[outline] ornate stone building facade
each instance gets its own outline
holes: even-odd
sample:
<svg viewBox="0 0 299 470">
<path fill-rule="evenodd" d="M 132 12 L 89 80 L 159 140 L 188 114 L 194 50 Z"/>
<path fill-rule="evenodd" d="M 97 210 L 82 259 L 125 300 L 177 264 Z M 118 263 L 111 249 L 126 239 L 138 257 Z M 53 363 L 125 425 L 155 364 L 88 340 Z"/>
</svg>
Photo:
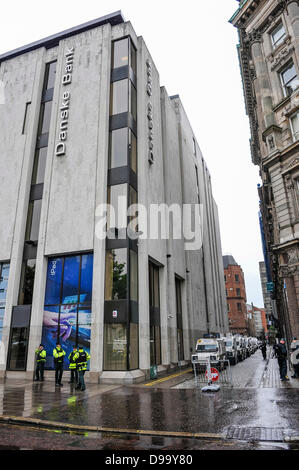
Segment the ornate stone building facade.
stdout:
<svg viewBox="0 0 299 470">
<path fill-rule="evenodd" d="M 239 0 L 239 8 L 229 21 L 238 29 L 240 42 L 238 48 L 246 109 L 250 123 L 251 134 L 250 145 L 253 164 L 259 165 L 262 184 L 258 187 L 264 235 L 265 261 L 269 266 L 267 282 L 273 282 L 272 299 L 277 310 L 279 333 L 289 339 L 293 336 L 299 336 L 299 150 L 299 0 Z"/>
</svg>

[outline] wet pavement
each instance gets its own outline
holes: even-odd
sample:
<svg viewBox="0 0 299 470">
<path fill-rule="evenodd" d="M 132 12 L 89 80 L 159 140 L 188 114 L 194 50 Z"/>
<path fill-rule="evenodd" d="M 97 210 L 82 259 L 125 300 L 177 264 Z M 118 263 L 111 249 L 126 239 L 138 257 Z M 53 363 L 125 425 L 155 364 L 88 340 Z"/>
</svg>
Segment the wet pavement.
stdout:
<svg viewBox="0 0 299 470">
<path fill-rule="evenodd" d="M 46 430 L 24 427 L 1 425 L 1 435 L 0 452 L 4 450 L 85 450 L 118 451 L 118 452 L 131 450 L 135 451 L 150 450 L 151 452 L 180 450 L 181 451 L 190 451 L 255 450 L 278 450 L 282 451 L 291 450 L 298 450 L 299 446 L 295 443 L 273 442 L 265 442 L 242 440 L 229 440 L 178 438 L 172 438 L 160 436 L 143 436 L 123 434 L 82 432 L 65 432 L 51 429 Z"/>
<path fill-rule="evenodd" d="M 267 448 L 298 448 L 299 434 L 299 404 L 298 397 L 299 379 L 292 379 L 288 382 L 279 382 L 277 361 L 269 358 L 264 362 L 259 351 L 251 357 L 231 368 L 233 381 L 233 387 L 222 386 L 219 392 L 205 395 L 197 386 L 192 373 L 185 371 L 178 374 L 142 384 L 128 386 L 93 384 L 88 384 L 85 392 L 77 391 L 67 383 L 61 388 L 55 388 L 54 382 L 34 383 L 11 379 L 0 381 L 0 419 L 6 416 L 20 417 L 32 426 L 34 420 L 39 420 L 49 427 L 52 423 L 57 432 L 61 433 L 58 424 L 89 427 L 84 434 L 64 434 L 60 444 L 63 448 L 93 448 L 142 449 L 151 448 L 156 439 L 157 448 L 202 449 L 232 448 L 236 449 Z M 9 434 L 15 433 L 14 443 L 18 442 L 18 430 L 7 427 Z M 36 431 L 26 428 L 26 440 L 32 432 L 37 442 Z M 110 433 L 92 432 L 92 425 L 102 431 L 109 428 Z M 52 445 L 56 438 L 52 431 L 51 439 L 47 438 L 47 446 Z M 0 447 L 7 444 L 2 436 L 0 440 Z M 43 446 L 42 437 L 39 445 Z"/>
</svg>

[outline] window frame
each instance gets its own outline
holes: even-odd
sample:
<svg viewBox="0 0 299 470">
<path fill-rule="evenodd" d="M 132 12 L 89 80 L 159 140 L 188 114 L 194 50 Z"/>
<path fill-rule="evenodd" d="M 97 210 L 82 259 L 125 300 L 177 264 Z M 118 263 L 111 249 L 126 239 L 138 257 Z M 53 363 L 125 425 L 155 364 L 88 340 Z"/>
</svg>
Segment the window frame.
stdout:
<svg viewBox="0 0 299 470">
<path fill-rule="evenodd" d="M 294 113 L 289 117 L 290 125 L 292 136 L 293 142 L 295 142 L 299 140 L 299 129 L 295 134 L 294 130 L 293 121 L 292 121 L 297 115 L 298 122 L 299 124 L 299 109 L 298 111 Z M 296 134 L 298 134 L 298 136 L 296 139 Z"/>
<path fill-rule="evenodd" d="M 287 32 L 284 24 L 282 21 L 276 25 L 272 30 L 270 34 L 271 39 L 271 43 L 274 50 L 282 44 L 287 35 Z M 273 35 L 281 29 L 282 28 L 284 32 L 284 33 L 278 40 L 274 41 Z"/>
<path fill-rule="evenodd" d="M 281 69 L 279 73 L 281 85 L 282 86 L 283 94 L 285 98 L 289 97 L 299 86 L 299 84 L 293 91 L 292 89 L 289 93 L 286 89 L 291 87 L 288 84 L 295 78 L 297 78 L 299 82 L 298 76 L 295 64 L 293 60 L 290 61 L 290 62 Z M 284 82 L 283 75 L 288 69 L 292 68 L 293 67 L 294 67 L 295 73 L 291 80 L 290 80 L 286 83 Z"/>
</svg>

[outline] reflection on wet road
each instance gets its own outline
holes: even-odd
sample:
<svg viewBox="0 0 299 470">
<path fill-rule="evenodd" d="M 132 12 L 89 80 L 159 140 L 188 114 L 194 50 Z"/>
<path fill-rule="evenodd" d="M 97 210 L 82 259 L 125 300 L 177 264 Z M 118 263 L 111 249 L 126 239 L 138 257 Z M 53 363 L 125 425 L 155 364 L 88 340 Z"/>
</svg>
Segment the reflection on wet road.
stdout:
<svg viewBox="0 0 299 470">
<path fill-rule="evenodd" d="M 245 440 L 244 448 L 252 441 L 276 441 L 276 445 L 290 445 L 282 442 L 285 438 L 298 436 L 299 411 L 298 396 L 298 382 L 285 383 L 278 388 L 270 387 L 272 379 L 267 380 L 267 374 L 276 370 L 274 362 L 265 363 L 257 353 L 245 361 L 232 368 L 234 379 L 237 383 L 233 388 L 222 387 L 218 393 L 210 394 L 203 394 L 200 388 L 196 388 L 191 373 L 176 377 L 176 384 L 171 380 L 166 388 L 167 381 L 159 382 L 150 387 L 143 385 L 124 386 L 89 384 L 87 390 L 82 393 L 66 385 L 60 389 L 56 389 L 53 382 L 36 383 L 8 380 L 0 382 L 0 414 L 60 423 L 78 426 L 91 426 L 114 429 L 115 434 L 91 433 L 87 430 L 89 440 L 98 440 L 100 435 L 108 439 L 105 445 L 113 446 L 115 442 L 127 442 L 134 442 L 134 446 L 150 445 L 151 439 L 155 439 L 162 448 L 174 445 L 200 445 L 201 440 L 192 438 L 189 434 L 209 434 L 209 441 L 204 444 L 209 446 L 217 434 L 229 440 L 222 440 L 222 445 L 229 445 L 231 439 Z M 155 433 L 157 436 L 141 435 L 140 432 Z"/>
</svg>

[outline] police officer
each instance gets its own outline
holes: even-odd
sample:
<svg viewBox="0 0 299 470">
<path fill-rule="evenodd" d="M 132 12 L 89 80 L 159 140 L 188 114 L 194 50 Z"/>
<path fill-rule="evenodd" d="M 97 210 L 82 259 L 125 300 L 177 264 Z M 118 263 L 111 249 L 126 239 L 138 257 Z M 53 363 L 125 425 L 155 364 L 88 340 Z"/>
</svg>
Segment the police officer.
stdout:
<svg viewBox="0 0 299 470">
<path fill-rule="evenodd" d="M 77 352 L 78 351 L 76 346 L 74 344 L 73 349 L 74 350 L 70 353 L 68 358 L 69 360 L 69 369 L 71 372 L 71 377 L 69 383 L 74 383 L 78 384 L 78 373 L 77 368 L 76 361 L 74 358 Z"/>
<path fill-rule="evenodd" d="M 36 360 L 35 381 L 44 381 L 44 368 L 46 360 L 46 352 L 42 344 L 40 344 L 40 346 L 35 350 Z"/>
<path fill-rule="evenodd" d="M 74 357 L 76 361 L 77 368 L 79 377 L 79 381 L 76 390 L 79 390 L 84 391 L 86 387 L 85 386 L 84 376 L 85 372 L 87 369 L 87 362 L 90 358 L 90 355 L 85 351 L 84 350 L 82 346 L 79 346 L 79 349 Z"/>
<path fill-rule="evenodd" d="M 285 340 L 282 338 L 279 343 L 276 347 L 275 351 L 278 362 L 280 374 L 280 377 L 281 381 L 289 380 L 289 379 L 287 375 L 287 349 L 285 344 Z"/>
<path fill-rule="evenodd" d="M 56 348 L 54 348 L 53 353 L 55 369 L 55 385 L 58 386 L 64 386 L 61 382 L 63 371 L 63 367 L 64 357 L 66 353 L 65 352 L 61 347 L 60 343 L 58 341 L 56 344 Z"/>
<path fill-rule="evenodd" d="M 263 339 L 260 345 L 260 348 L 262 352 L 263 358 L 265 361 L 267 357 L 267 344 L 265 339 Z"/>
</svg>

